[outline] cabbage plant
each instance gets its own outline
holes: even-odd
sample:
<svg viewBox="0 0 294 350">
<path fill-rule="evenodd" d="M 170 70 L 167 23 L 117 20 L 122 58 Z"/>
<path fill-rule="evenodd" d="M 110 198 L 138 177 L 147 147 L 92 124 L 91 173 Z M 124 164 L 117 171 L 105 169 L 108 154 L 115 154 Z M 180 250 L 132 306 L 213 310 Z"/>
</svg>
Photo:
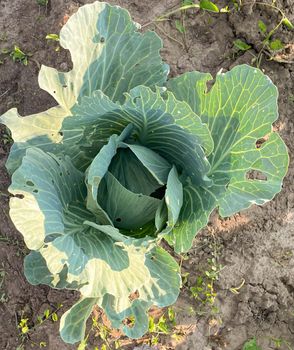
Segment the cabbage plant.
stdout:
<svg viewBox="0 0 294 350">
<path fill-rule="evenodd" d="M 54 288 L 78 290 L 82 298 L 62 316 L 60 324 L 61 337 L 65 342 L 73 343 L 83 339 L 85 332 L 86 322 L 94 305 L 101 307 L 115 328 L 121 328 L 128 337 L 135 338 L 142 336 L 148 329 L 148 309 L 153 305 L 164 307 L 176 301 L 181 285 L 179 266 L 175 260 L 160 244 L 163 239 L 178 253 L 188 251 L 197 232 L 206 225 L 213 209 L 218 208 L 221 217 L 227 217 L 254 204 L 260 205 L 270 200 L 279 192 L 288 164 L 287 150 L 279 134 L 273 131 L 272 124 L 277 118 L 277 90 L 269 78 L 259 70 L 246 65 L 237 66 L 227 73 L 219 73 L 209 92 L 206 84 L 213 78 L 209 73 L 190 72 L 168 80 L 169 66 L 162 62 L 159 52 L 163 43 L 154 32 L 139 33 L 139 24 L 134 23 L 126 10 L 104 3 L 96 2 L 80 8 L 69 20 L 60 32 L 60 45 L 71 52 L 73 68 L 70 72 L 59 72 L 55 69 L 43 66 L 39 74 L 39 85 L 56 99 L 57 105 L 43 112 L 21 118 L 15 109 L 8 110 L 0 119 L 10 130 L 14 141 L 7 163 L 7 168 L 12 175 L 10 207 L 10 217 L 31 251 L 25 259 L 24 269 L 27 280 L 32 284 L 45 284 Z"/>
</svg>

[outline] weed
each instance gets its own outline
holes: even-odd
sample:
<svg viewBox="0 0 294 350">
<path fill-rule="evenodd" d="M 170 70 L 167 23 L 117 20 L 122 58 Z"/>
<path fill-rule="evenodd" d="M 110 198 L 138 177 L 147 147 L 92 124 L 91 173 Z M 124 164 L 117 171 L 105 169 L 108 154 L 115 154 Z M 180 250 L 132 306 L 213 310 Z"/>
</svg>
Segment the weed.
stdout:
<svg viewBox="0 0 294 350">
<path fill-rule="evenodd" d="M 83 350 L 87 348 L 89 336 L 93 332 L 96 338 L 98 336 L 102 342 L 99 348 L 97 345 L 93 350 L 112 350 L 121 349 L 123 345 L 130 345 L 130 340 L 122 339 L 120 338 L 121 332 L 113 329 L 108 326 L 108 321 L 100 310 L 94 309 L 91 328 L 83 340 L 79 345 L 78 350 Z M 155 346 L 160 344 L 160 336 L 170 336 L 173 340 L 178 341 L 182 338 L 183 331 L 176 328 L 176 313 L 174 309 L 170 307 L 171 308 L 166 309 L 164 313 L 159 316 L 155 316 L 149 315 L 149 324 L 148 333 L 144 337 L 140 339 L 140 343 L 142 342 L 151 346 Z M 126 321 L 128 322 L 132 322 L 132 317 Z"/>
<path fill-rule="evenodd" d="M 28 63 L 28 59 L 31 54 L 24 53 L 19 47 L 15 45 L 13 50 L 10 52 L 10 56 L 11 56 L 13 61 L 15 62 L 19 62 L 26 66 Z"/>
<path fill-rule="evenodd" d="M 36 0 L 36 3 L 40 6 L 47 6 L 49 1 L 50 0 Z"/>
<path fill-rule="evenodd" d="M 284 26 L 290 30 L 294 29 L 294 27 L 290 20 L 287 17 L 282 9 L 275 5 L 275 2 L 271 3 L 267 3 L 257 1 L 254 3 L 256 5 L 268 7 L 279 13 L 280 17 L 281 17 L 278 23 L 274 27 L 273 29 L 269 30 L 266 24 L 260 19 L 257 23 L 257 27 L 259 30 L 262 37 L 261 49 L 258 51 L 257 56 L 251 53 L 254 57 L 252 61 L 259 69 L 263 56 L 267 56 L 271 60 L 275 60 L 274 53 L 282 50 L 285 46 L 279 38 L 272 39 L 274 35 L 276 35 L 280 27 Z M 250 49 L 251 45 L 237 38 L 233 43 L 236 48 L 241 51 L 246 51 Z M 241 6 L 252 5 L 252 2 L 242 3 L 240 1 L 239 8 L 243 7 Z"/>
<path fill-rule="evenodd" d="M 78 349 L 78 350 L 82 350 L 86 349 L 88 340 L 89 337 L 92 332 L 95 333 L 95 337 L 99 337 L 103 342 L 103 343 L 100 349 L 101 350 L 113 349 L 109 341 L 109 339 L 111 335 L 111 329 L 104 324 L 105 323 L 99 322 L 100 313 L 95 310 L 94 311 L 94 315 L 92 318 L 92 324 L 90 329 L 88 333 L 85 337 L 80 343 Z M 95 347 L 95 349 L 98 348 L 99 347 Z"/>
<path fill-rule="evenodd" d="M 274 28 L 268 31 L 267 26 L 262 20 L 258 21 L 257 25 L 263 38 L 261 48 L 256 55 L 251 52 L 249 53 L 253 56 L 252 63 L 256 65 L 259 69 L 263 57 L 268 56 L 270 60 L 276 60 L 279 62 L 275 57 L 274 53 L 278 52 L 284 48 L 285 44 L 278 38 L 273 39 L 273 37 L 281 26 L 283 26 L 291 30 L 294 29 L 294 26 L 287 17 L 282 9 L 275 5 L 275 1 L 270 3 L 255 1 L 257 2 L 242 2 L 242 0 L 231 0 L 235 10 L 240 11 L 242 7 L 250 5 L 256 5 L 268 7 L 278 12 L 281 18 Z M 221 9 L 213 2 L 209 0 L 201 0 L 197 3 L 191 0 L 182 0 L 179 7 L 177 8 L 162 14 L 144 25 L 143 27 L 151 24 L 155 24 L 156 28 L 163 32 L 161 28 L 156 25 L 155 23 L 170 20 L 172 15 L 180 14 L 180 19 L 175 19 L 175 27 L 183 37 L 182 42 L 164 33 L 171 40 L 175 41 L 188 51 L 188 46 L 186 42 L 186 32 L 185 19 L 187 10 L 196 9 L 214 13 L 227 13 L 231 12 L 229 4 Z M 236 39 L 233 43 L 236 50 L 242 52 L 250 50 L 253 47 L 248 43 L 240 39 Z"/>
<path fill-rule="evenodd" d="M 250 340 L 245 343 L 242 349 L 243 350 L 262 350 L 257 344 L 256 339 L 254 338 Z"/>
<path fill-rule="evenodd" d="M 233 294 L 239 294 L 239 290 L 243 287 L 245 283 L 245 279 L 243 277 L 241 284 L 239 286 L 235 287 L 231 287 L 230 290 Z"/>
<path fill-rule="evenodd" d="M 178 341 L 182 338 L 181 332 L 180 331 L 176 329 L 176 315 L 175 310 L 171 307 L 169 307 L 165 313 L 161 315 L 157 321 L 155 319 L 153 316 L 149 316 L 149 330 L 148 328 L 149 336 L 149 345 L 154 346 L 158 345 L 160 341 L 159 337 L 161 336 L 159 335 L 170 335 L 173 340 Z"/>
<path fill-rule="evenodd" d="M 47 34 L 45 38 L 48 40 L 56 41 L 59 42 L 60 40 L 59 35 L 57 34 Z"/>
<path fill-rule="evenodd" d="M 235 39 L 237 40 L 233 41 L 234 46 L 237 50 L 241 51 L 245 51 L 249 50 L 252 46 L 248 44 L 244 41 L 240 39 Z"/>
<path fill-rule="evenodd" d="M 214 288 L 214 284 L 219 278 L 219 274 L 224 267 L 218 263 L 218 253 L 215 249 L 212 253 L 212 258 L 207 259 L 208 264 L 209 268 L 205 270 L 203 274 L 197 277 L 196 282 L 192 287 L 190 287 L 191 296 L 197 301 L 204 307 L 206 306 L 210 306 L 210 311 L 212 314 L 216 314 L 219 312 L 218 308 L 214 305 L 217 294 Z M 200 309 L 197 313 L 201 315 L 204 311 Z"/>
<path fill-rule="evenodd" d="M 27 318 L 21 318 L 20 323 L 19 321 L 18 327 L 21 331 L 22 334 L 27 334 L 29 331 L 30 330 L 28 324 L 29 319 Z"/>
<path fill-rule="evenodd" d="M 42 341 L 38 344 L 32 341 L 30 338 L 29 334 L 34 332 L 37 328 L 47 320 L 51 320 L 52 322 L 56 322 L 58 321 L 58 317 L 57 312 L 61 309 L 63 305 L 62 304 L 58 304 L 53 310 L 47 309 L 43 312 L 43 314 L 37 316 L 36 322 L 34 322 L 27 317 L 26 318 L 23 314 L 22 316 L 17 326 L 17 327 L 20 331 L 20 335 L 21 343 L 19 346 L 19 350 L 20 348 L 21 350 L 23 345 L 26 340 L 29 340 L 32 346 L 38 346 L 39 348 L 43 348 L 47 347 L 46 341 Z M 30 324 L 34 325 L 30 327 Z"/>
<path fill-rule="evenodd" d="M 287 350 L 293 350 L 293 348 L 292 348 L 290 343 L 282 338 L 277 338 L 271 337 L 270 339 L 273 344 L 274 345 L 276 349 L 280 349 L 284 345 Z"/>
<path fill-rule="evenodd" d="M 6 127 L 2 130 L 1 135 L 1 142 L 4 146 L 9 145 L 13 143 L 13 141 L 10 130 Z M 5 95 L 9 92 L 9 90 L 5 90 L 7 91 L 2 94 L 1 96 L 0 94 L 0 98 L 4 96 Z"/>
<path fill-rule="evenodd" d="M 58 34 L 47 34 L 45 38 L 48 42 L 59 43 L 60 39 Z M 60 51 L 60 47 L 58 43 L 55 47 L 55 51 L 58 52 Z"/>
</svg>

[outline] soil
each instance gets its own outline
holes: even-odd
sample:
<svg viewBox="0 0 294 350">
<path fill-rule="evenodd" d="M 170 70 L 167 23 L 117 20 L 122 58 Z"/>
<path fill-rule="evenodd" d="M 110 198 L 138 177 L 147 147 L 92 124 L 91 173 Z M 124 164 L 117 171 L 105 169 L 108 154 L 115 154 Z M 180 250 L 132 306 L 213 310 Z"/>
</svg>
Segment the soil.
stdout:
<svg viewBox="0 0 294 350">
<path fill-rule="evenodd" d="M 282 191 L 272 201 L 261 207 L 254 206 L 228 219 L 221 219 L 216 212 L 212 214 L 209 226 L 198 235 L 192 248 L 183 262 L 183 271 L 191 274 L 175 307 L 177 324 L 182 328 L 184 336 L 178 341 L 169 337 L 162 337 L 156 349 L 240 350 L 248 339 L 255 338 L 262 349 L 294 349 L 294 165 L 293 161 L 294 147 L 294 69 L 293 64 L 271 61 L 265 56 L 260 66 L 277 86 L 280 94 L 279 101 L 280 118 L 275 126 L 288 146 L 291 159 L 288 175 L 285 179 Z M 64 71 L 70 69 L 71 63 L 68 53 L 64 50 L 55 51 L 57 43 L 45 41 L 47 33 L 57 33 L 70 15 L 82 5 L 93 1 L 50 0 L 47 7 L 37 5 L 37 0 L 0 0 L 0 50 L 12 48 L 14 44 L 19 45 L 24 52 L 32 54 L 27 66 L 14 62 L 6 53 L 0 55 L 0 114 L 13 107 L 17 107 L 21 115 L 26 115 L 44 110 L 55 104 L 51 97 L 38 87 L 37 77 L 41 63 Z M 163 58 L 170 64 L 172 76 L 192 70 L 216 73 L 221 69 L 228 70 L 240 63 L 252 64 L 252 59 L 262 47 L 262 36 L 257 25 L 260 18 L 272 29 L 280 19 L 279 14 L 271 8 L 251 3 L 242 7 L 239 11 L 229 2 L 215 1 L 220 6 L 230 3 L 231 13 L 215 14 L 193 10 L 186 13 L 185 18 L 186 35 L 182 35 L 175 27 L 175 16 L 169 21 L 150 24 L 142 29 L 156 30 L 164 41 Z M 28 325 L 32 328 L 36 323 L 37 317 L 47 309 L 54 310 L 58 303 L 64 304 L 58 315 L 66 310 L 78 296 L 74 292 L 53 290 L 45 286 L 30 286 L 23 275 L 23 259 L 27 252 L 21 237 L 9 219 L 7 190 L 10 180 L 4 166 L 9 150 L 9 143 L 2 127 L 0 137 L 0 306 L 1 314 L 0 337 L 0 349 L 6 350 L 39 348 L 46 345 L 46 349 L 76 349 L 78 345 L 65 345 L 58 336 L 58 323 L 47 320 L 23 336 L 17 326 L 21 318 L 28 318 Z M 179 5 L 180 0 L 113 0 L 108 2 L 128 8 L 136 22 L 146 24 L 156 17 Z M 204 306 L 192 297 L 189 288 L 195 284 L 196 279 L 209 269 L 210 264 L 208 259 L 214 257 L 222 266 L 219 278 L 214 284 L 216 297 L 213 305 Z M 294 23 L 294 0 L 277 0 L 276 5 L 282 9 L 290 20 Z M 292 47 L 294 43 L 293 31 L 281 27 L 275 36 Z M 252 50 L 237 53 L 232 44 L 235 39 L 241 39 L 252 46 Z M 99 343 L 97 338 L 91 336 L 87 349 L 93 349 Z M 141 349 L 150 348 L 133 341 L 125 348 L 134 349 L 136 345 Z M 282 55 L 287 58 L 287 52 Z"/>
</svg>

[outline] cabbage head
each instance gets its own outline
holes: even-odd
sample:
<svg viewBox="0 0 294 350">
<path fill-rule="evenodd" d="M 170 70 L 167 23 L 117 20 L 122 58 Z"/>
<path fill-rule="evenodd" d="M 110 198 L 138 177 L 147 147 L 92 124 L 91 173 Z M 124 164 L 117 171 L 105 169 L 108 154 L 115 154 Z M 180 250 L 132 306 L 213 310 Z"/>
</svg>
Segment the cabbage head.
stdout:
<svg viewBox="0 0 294 350">
<path fill-rule="evenodd" d="M 57 105 L 43 112 L 21 118 L 15 108 L 2 115 L 0 121 L 10 129 L 14 141 L 7 163 L 7 168 L 12 175 L 10 207 L 10 217 L 31 251 L 24 261 L 25 276 L 32 285 L 45 284 L 54 288 L 78 290 L 82 298 L 63 315 L 60 324 L 61 336 L 65 342 L 74 343 L 84 338 L 86 322 L 95 304 L 102 308 L 115 328 L 121 328 L 126 335 L 132 338 L 141 337 L 148 329 L 148 310 L 152 304 L 163 307 L 176 302 L 181 285 L 179 265 L 160 243 L 163 239 L 178 253 L 188 251 L 195 235 L 206 224 L 213 209 L 218 208 L 220 215 L 226 217 L 255 204 L 260 205 L 270 200 L 279 192 L 288 164 L 287 150 L 278 133 L 272 131 L 272 124 L 277 118 L 277 90 L 269 78 L 259 70 L 246 65 L 238 66 L 226 73 L 219 73 L 211 89 L 207 90 L 207 82 L 213 78 L 209 73 L 192 72 L 167 80 L 169 68 L 160 58 L 161 40 L 154 32 L 139 33 L 139 24 L 134 23 L 126 10 L 99 1 L 80 8 L 69 20 L 60 32 L 60 45 L 71 52 L 73 68 L 70 72 L 59 72 L 43 65 L 39 74 L 39 85 L 56 99 Z M 126 321 L 129 317 L 134 321 L 130 326 Z"/>
</svg>

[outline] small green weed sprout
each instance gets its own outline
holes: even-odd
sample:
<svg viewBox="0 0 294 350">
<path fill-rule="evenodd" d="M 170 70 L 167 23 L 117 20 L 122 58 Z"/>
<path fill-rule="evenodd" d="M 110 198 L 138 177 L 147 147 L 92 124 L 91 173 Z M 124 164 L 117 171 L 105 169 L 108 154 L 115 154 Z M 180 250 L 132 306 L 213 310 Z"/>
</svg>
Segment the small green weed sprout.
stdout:
<svg viewBox="0 0 294 350">
<path fill-rule="evenodd" d="M 262 40 L 261 47 L 255 56 L 252 52 L 253 57 L 252 64 L 255 63 L 258 68 L 260 67 L 263 56 L 267 56 L 271 60 L 275 60 L 274 54 L 280 51 L 285 48 L 285 44 L 278 38 L 273 38 L 277 33 L 279 29 L 283 26 L 289 30 L 293 30 L 294 28 L 293 24 L 291 22 L 286 16 L 283 10 L 275 5 L 274 2 L 272 4 L 263 2 L 256 2 L 256 6 L 257 5 L 268 7 L 275 11 L 279 13 L 280 19 L 276 25 L 270 30 L 265 22 L 260 19 L 257 23 L 257 29 L 259 30 Z M 239 51 L 246 51 L 250 49 L 251 45 L 245 41 L 238 39 L 233 42 L 235 48 Z M 244 4 L 240 4 L 241 7 L 247 5 L 245 2 Z"/>
<path fill-rule="evenodd" d="M 153 316 L 149 316 L 149 326 L 148 331 L 150 335 L 150 339 L 149 341 L 150 345 L 155 346 L 159 344 L 159 336 L 162 335 L 171 335 L 172 338 L 177 341 L 181 338 L 180 333 L 175 329 L 176 325 L 176 314 L 174 308 L 170 307 L 169 307 L 165 313 L 161 315 L 157 321 L 155 319 Z"/>
<path fill-rule="evenodd" d="M 47 6 L 49 1 L 50 0 L 36 0 L 36 3 L 40 6 Z"/>
<path fill-rule="evenodd" d="M 25 341 L 29 341 L 30 343 L 33 347 L 37 346 L 39 348 L 43 348 L 47 347 L 47 343 L 44 341 L 37 343 L 31 340 L 29 334 L 33 333 L 35 330 L 47 320 L 51 320 L 53 322 L 57 322 L 59 319 L 57 312 L 61 309 L 63 305 L 62 304 L 58 304 L 53 310 L 47 309 L 45 309 L 43 313 L 37 316 L 37 318 L 35 322 L 27 317 L 23 315 L 22 315 L 17 327 L 20 331 L 20 337 L 21 343 L 18 348 L 23 350 L 23 346 L 25 342 Z"/>
<path fill-rule="evenodd" d="M 233 41 L 234 47 L 239 51 L 245 51 L 249 50 L 252 46 L 250 45 L 246 42 L 240 39 L 237 39 Z"/>
<path fill-rule="evenodd" d="M 29 328 L 28 323 L 29 319 L 27 318 L 21 318 L 20 323 L 19 321 L 18 327 L 21 331 L 22 334 L 27 334 L 29 332 Z"/>
<path fill-rule="evenodd" d="M 250 340 L 245 343 L 242 349 L 243 350 L 262 350 L 257 344 L 257 342 L 255 338 L 254 338 Z"/>
<path fill-rule="evenodd" d="M 241 284 L 235 287 L 231 287 L 230 289 L 231 293 L 236 294 L 236 295 L 240 293 L 241 292 L 239 292 L 242 287 L 243 287 L 245 283 L 245 279 L 243 278 L 241 283 L 239 283 Z"/>
<path fill-rule="evenodd" d="M 58 34 L 47 34 L 45 38 L 48 40 L 50 40 L 54 41 L 59 42 L 60 39 Z"/>
<path fill-rule="evenodd" d="M 221 271 L 224 267 L 218 261 L 218 254 L 214 251 L 212 254 L 212 258 L 207 259 L 208 264 L 209 268 L 205 270 L 203 274 L 197 277 L 195 285 L 190 288 L 191 296 L 203 306 L 203 307 L 210 306 L 211 310 L 210 311 L 213 315 L 219 312 L 218 308 L 215 305 L 215 301 L 217 294 L 214 287 L 214 283 L 219 279 L 219 275 Z M 201 309 L 195 313 L 201 314 L 205 313 Z"/>
<path fill-rule="evenodd" d="M 26 66 L 27 66 L 28 62 L 28 59 L 31 55 L 32 54 L 24 53 L 16 44 L 13 49 L 10 53 L 10 57 L 11 56 L 13 61 L 15 62 L 19 62 Z"/>
<path fill-rule="evenodd" d="M 59 43 L 60 39 L 58 34 L 47 34 L 45 38 L 48 42 L 56 43 Z M 58 52 L 60 51 L 60 47 L 59 44 L 57 44 L 55 47 L 55 51 Z"/>
<path fill-rule="evenodd" d="M 91 327 L 87 334 L 84 338 L 80 343 L 77 350 L 83 350 L 87 348 L 88 343 L 88 339 L 91 333 L 94 333 L 95 337 L 99 337 L 102 341 L 102 344 L 100 348 L 97 345 L 94 349 L 94 350 L 98 349 L 98 350 L 119 349 L 120 345 L 118 340 L 112 341 L 111 336 L 111 329 L 106 325 L 104 323 L 99 310 L 94 309 L 93 314 Z M 114 349 L 113 347 L 112 345 L 114 345 Z"/>
<path fill-rule="evenodd" d="M 273 344 L 274 345 L 276 349 L 282 349 L 283 345 L 285 349 L 289 350 L 293 350 L 293 348 L 289 342 L 282 338 L 277 338 L 271 337 L 270 339 Z"/>
</svg>

